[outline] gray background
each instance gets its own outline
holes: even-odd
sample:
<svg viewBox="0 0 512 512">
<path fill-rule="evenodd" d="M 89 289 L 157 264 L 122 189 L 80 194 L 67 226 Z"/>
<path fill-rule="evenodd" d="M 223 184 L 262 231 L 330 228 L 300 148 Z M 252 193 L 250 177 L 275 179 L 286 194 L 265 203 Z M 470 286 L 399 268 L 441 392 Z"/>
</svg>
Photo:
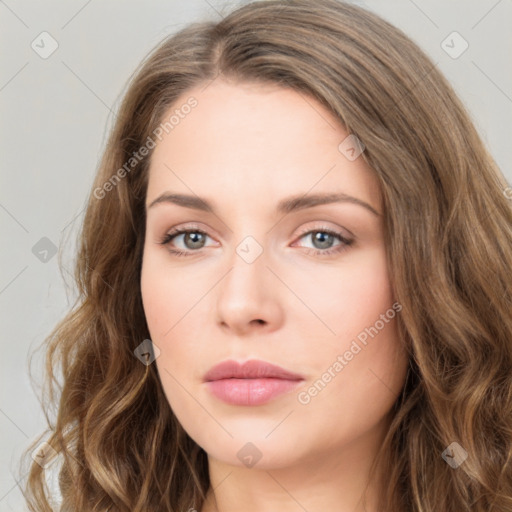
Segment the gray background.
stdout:
<svg viewBox="0 0 512 512">
<path fill-rule="evenodd" d="M 28 0 L 22 3 L 0 0 L 0 40 L 2 48 L 0 83 L 2 182 L 0 193 L 0 219 L 3 240 L 1 254 L 0 301 L 3 338 L 0 377 L 0 511 L 26 511 L 18 486 L 17 465 L 20 453 L 46 426 L 37 398 L 38 387 L 33 388 L 27 374 L 28 354 L 38 346 L 68 309 L 74 298 L 74 292 L 64 281 L 58 267 L 58 256 L 52 256 L 51 246 L 63 248 L 64 277 L 71 267 L 77 229 L 103 146 L 126 81 L 138 63 L 158 41 L 192 21 L 203 19 L 218 20 L 233 7 L 248 2 L 154 0 L 150 2 L 81 0 L 64 2 Z M 481 135 L 510 183 L 512 179 L 511 153 L 512 97 L 512 39 L 509 28 L 512 23 L 512 0 L 427 0 L 355 1 L 378 13 L 406 32 L 430 55 L 451 82 L 468 108 Z M 39 36 L 46 30 L 58 44 L 56 51 L 44 60 L 31 46 L 34 40 L 42 52 L 51 48 L 49 36 Z M 39 352 L 33 364 L 38 378 L 41 356 Z M 469 45 L 466 51 L 455 58 L 465 43 Z M 454 30 L 460 34 L 447 38 Z"/>
</svg>

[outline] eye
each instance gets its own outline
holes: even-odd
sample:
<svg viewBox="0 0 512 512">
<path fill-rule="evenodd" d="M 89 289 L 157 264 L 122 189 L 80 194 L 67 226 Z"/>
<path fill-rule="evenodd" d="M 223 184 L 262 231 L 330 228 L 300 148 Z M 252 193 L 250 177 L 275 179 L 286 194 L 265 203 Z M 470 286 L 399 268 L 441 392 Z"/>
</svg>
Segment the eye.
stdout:
<svg viewBox="0 0 512 512">
<path fill-rule="evenodd" d="M 313 245 L 313 249 L 308 249 L 307 253 L 310 254 L 322 256 L 326 256 L 341 252 L 347 249 L 355 241 L 352 239 L 348 239 L 341 233 L 325 227 L 322 227 L 304 232 L 300 237 L 300 239 L 307 238 L 311 238 Z M 337 238 L 340 243 L 334 246 L 331 245 Z"/>
<path fill-rule="evenodd" d="M 306 253 L 321 256 L 327 256 L 344 251 L 355 241 L 347 238 L 341 233 L 325 227 L 321 227 L 316 229 L 303 232 L 298 239 L 311 238 L 314 248 L 307 248 Z M 181 241 L 185 246 L 185 250 L 168 247 L 169 252 L 177 256 L 190 256 L 202 249 L 205 245 L 206 238 L 209 238 L 208 234 L 199 228 L 189 227 L 191 228 L 177 228 L 168 233 L 161 239 L 160 244 L 169 246 L 176 239 L 182 237 Z M 336 239 L 340 242 L 337 245 L 331 246 Z"/>
<path fill-rule="evenodd" d="M 175 239 L 182 237 L 182 241 L 185 245 L 185 249 L 190 249 L 187 251 L 178 250 L 168 247 L 170 252 L 178 256 L 189 256 L 199 249 L 203 248 L 205 241 L 208 236 L 206 232 L 197 228 L 178 228 L 166 234 L 159 243 L 163 245 L 169 245 Z"/>
</svg>

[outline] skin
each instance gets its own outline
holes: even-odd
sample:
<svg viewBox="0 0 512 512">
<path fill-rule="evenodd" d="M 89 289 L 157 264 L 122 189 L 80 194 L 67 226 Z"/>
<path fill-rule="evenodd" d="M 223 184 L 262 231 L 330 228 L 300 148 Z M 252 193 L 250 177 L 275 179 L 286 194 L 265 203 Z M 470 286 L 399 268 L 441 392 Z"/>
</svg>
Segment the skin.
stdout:
<svg viewBox="0 0 512 512">
<path fill-rule="evenodd" d="M 348 350 L 358 335 L 377 321 L 395 302 L 390 283 L 384 240 L 382 201 L 377 180 L 361 156 L 351 162 L 337 147 L 349 134 L 317 100 L 291 90 L 267 85 L 231 83 L 219 78 L 208 86 L 196 87 L 180 97 L 170 112 L 194 95 L 199 104 L 156 145 L 151 161 L 146 201 L 147 219 L 141 283 L 144 308 L 151 337 L 161 354 L 155 361 L 169 405 L 186 431 L 208 454 L 211 488 L 200 512 L 275 512 L 323 511 L 354 512 L 365 510 L 361 499 L 367 484 L 366 512 L 376 511 L 383 481 L 380 477 L 367 482 L 370 466 L 390 423 L 390 411 L 404 384 L 408 359 L 398 340 L 396 318 L 388 321 L 338 373 L 332 370 L 333 363 Z M 201 379 L 211 367 L 227 359 L 262 359 L 304 376 L 305 381 L 298 388 L 259 406 L 228 405 L 211 394 Z M 288 196 L 338 191 L 368 203 L 378 215 L 357 204 L 346 202 L 319 205 L 285 215 L 275 212 L 277 203 Z M 148 207 L 163 192 L 193 194 L 209 200 L 215 208 L 215 214 L 164 202 Z M 264 251 L 250 264 L 236 253 L 237 246 L 250 235 Z M 305 405 L 297 397 L 319 380 L 330 366 L 332 379 Z M 254 467 L 246 467 L 236 453 L 250 441 L 262 455 Z M 205 231 L 208 237 L 178 235 L 166 246 L 159 243 L 173 227 L 189 227 Z M 305 233 L 328 228 L 354 240 L 348 247 L 335 236 L 330 243 Z M 194 254 L 184 257 L 171 254 L 170 247 Z M 327 256 L 321 253 L 341 246 L 345 249 Z"/>
</svg>

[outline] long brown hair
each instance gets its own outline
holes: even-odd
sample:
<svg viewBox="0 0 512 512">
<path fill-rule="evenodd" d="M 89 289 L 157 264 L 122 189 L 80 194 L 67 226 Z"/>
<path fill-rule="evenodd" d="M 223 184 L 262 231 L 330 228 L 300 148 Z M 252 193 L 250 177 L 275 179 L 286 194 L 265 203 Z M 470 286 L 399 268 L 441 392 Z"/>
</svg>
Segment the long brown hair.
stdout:
<svg viewBox="0 0 512 512">
<path fill-rule="evenodd" d="M 155 365 L 143 365 L 134 355 L 134 349 L 149 336 L 141 301 L 140 276 L 145 229 L 145 197 L 150 156 L 138 158 L 140 148 L 153 141 L 170 108 L 194 86 L 207 84 L 221 76 L 236 82 L 269 83 L 294 90 L 321 103 L 338 118 L 341 124 L 365 144 L 363 156 L 378 177 L 384 200 L 387 251 L 393 290 L 403 309 L 398 318 L 400 340 L 411 354 L 408 378 L 394 408 L 394 418 L 379 455 L 389 469 L 381 510 L 388 512 L 510 512 L 512 508 L 512 209 L 506 193 L 507 183 L 484 146 L 458 97 L 430 59 L 403 33 L 367 10 L 333 0 L 270 0 L 247 4 L 218 22 L 197 22 L 164 40 L 141 64 L 125 93 L 90 195 L 82 228 L 75 273 L 78 296 L 76 304 L 45 341 L 48 401 L 58 407 L 55 419 L 50 419 L 46 439 L 58 460 L 62 512 L 110 511 L 150 512 L 200 510 L 209 484 L 206 453 L 182 430 L 164 395 Z M 50 492 L 45 486 L 45 470 L 35 462 L 31 464 L 25 492 L 31 511 L 50 511 Z M 459 460 L 453 468 L 446 455 Z"/>
</svg>

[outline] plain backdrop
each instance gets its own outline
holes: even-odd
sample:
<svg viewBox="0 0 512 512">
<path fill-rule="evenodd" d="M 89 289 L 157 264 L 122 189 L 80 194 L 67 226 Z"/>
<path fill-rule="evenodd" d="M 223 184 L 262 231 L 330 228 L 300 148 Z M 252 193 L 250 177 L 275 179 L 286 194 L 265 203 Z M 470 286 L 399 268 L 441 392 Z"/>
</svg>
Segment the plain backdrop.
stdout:
<svg viewBox="0 0 512 512">
<path fill-rule="evenodd" d="M 193 21 L 220 19 L 235 6 L 249 2 L 154 0 L 142 3 L 131 0 L 15 1 L 0 1 L 0 41 L 2 49 L 0 72 L 1 159 L 0 218 L 2 238 L 0 286 L 2 349 L 0 377 L 0 511 L 26 511 L 19 488 L 17 466 L 20 454 L 46 427 L 37 397 L 38 386 L 32 387 L 28 375 L 28 356 L 42 341 L 70 307 L 75 294 L 63 281 L 54 252 L 60 247 L 65 253 L 63 274 L 69 272 L 75 248 L 75 237 L 100 156 L 126 81 L 147 52 L 163 38 Z M 381 15 L 402 29 L 426 51 L 451 82 L 469 110 L 478 129 L 508 181 L 512 183 L 512 68 L 509 61 L 512 50 L 512 1 L 508 0 L 380 0 L 354 1 Z M 35 377 L 40 375 L 41 354 L 36 354 L 34 365 Z"/>
</svg>

